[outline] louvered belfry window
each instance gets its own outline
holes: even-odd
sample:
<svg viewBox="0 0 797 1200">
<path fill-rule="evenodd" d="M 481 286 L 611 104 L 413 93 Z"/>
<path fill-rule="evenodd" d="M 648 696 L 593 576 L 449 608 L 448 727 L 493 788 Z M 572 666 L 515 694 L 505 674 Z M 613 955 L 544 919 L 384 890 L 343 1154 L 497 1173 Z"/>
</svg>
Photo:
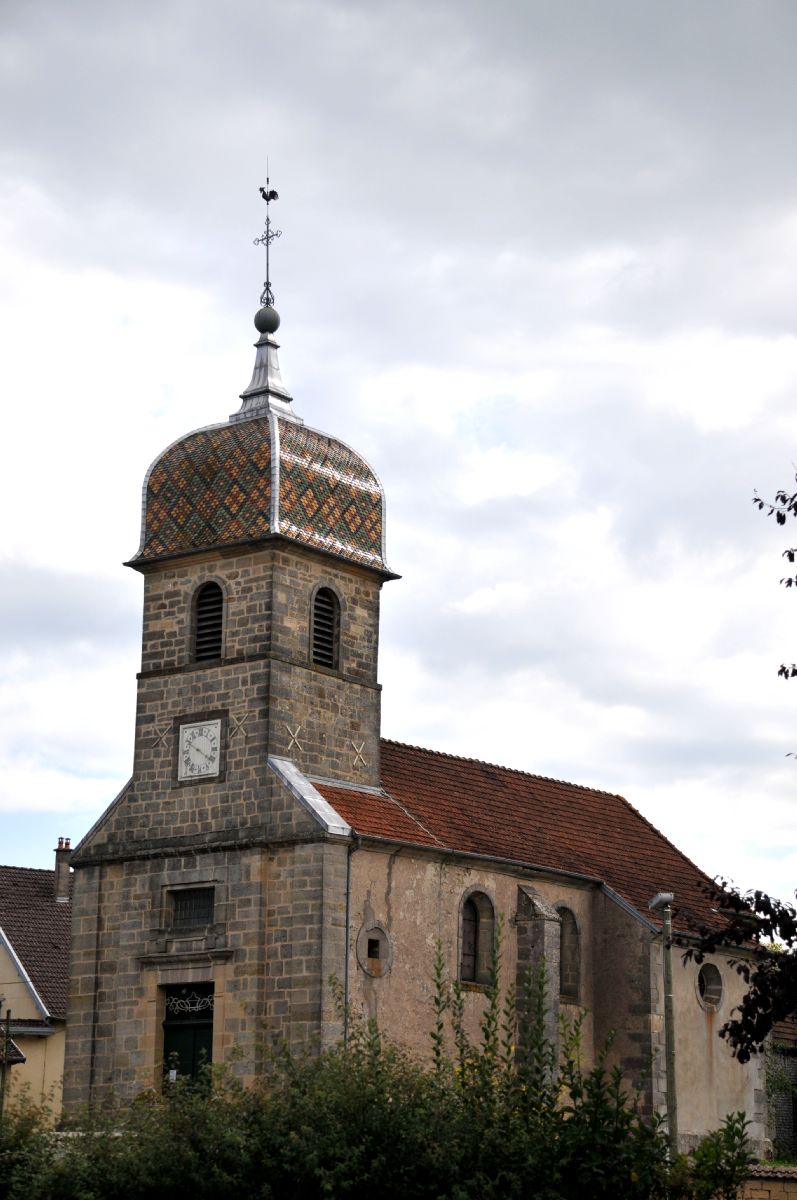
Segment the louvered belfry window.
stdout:
<svg viewBox="0 0 797 1200">
<path fill-rule="evenodd" d="M 195 632 L 194 659 L 198 661 L 221 658 L 224 606 L 224 599 L 221 587 L 216 582 L 208 582 L 198 590 L 195 603 Z"/>
<path fill-rule="evenodd" d="M 327 588 L 320 588 L 316 594 L 313 605 L 312 636 L 312 664 L 334 669 L 338 668 L 340 609 L 339 602 L 334 592 Z"/>
</svg>

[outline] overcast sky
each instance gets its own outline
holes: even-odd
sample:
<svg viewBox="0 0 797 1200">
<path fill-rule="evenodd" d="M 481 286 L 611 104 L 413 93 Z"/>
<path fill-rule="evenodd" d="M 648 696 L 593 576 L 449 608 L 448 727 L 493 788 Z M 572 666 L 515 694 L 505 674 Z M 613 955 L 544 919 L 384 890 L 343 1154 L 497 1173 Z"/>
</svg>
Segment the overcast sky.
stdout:
<svg viewBox="0 0 797 1200">
<path fill-rule="evenodd" d="M 787 898 L 797 882 L 797 683 L 777 679 L 778 663 L 797 658 L 797 594 L 781 589 L 782 550 L 797 538 L 754 511 L 750 496 L 793 483 L 797 458 L 797 71 L 797 7 L 792 0 L 480 0 L 237 0 L 5 1 L 0 10 L 0 366 L 4 423 L 0 502 L 0 862 L 50 866 L 57 835 L 80 838 L 130 775 L 142 579 L 120 564 L 138 548 L 141 481 L 150 462 L 174 437 L 232 414 L 250 377 L 264 253 L 251 242 L 263 230 L 266 157 L 280 198 L 273 211 L 282 235 L 272 254 L 283 376 L 302 418 L 360 449 L 386 485 L 388 562 L 403 578 L 384 587 L 380 668 L 385 736 L 620 792 L 706 870 Z"/>
</svg>

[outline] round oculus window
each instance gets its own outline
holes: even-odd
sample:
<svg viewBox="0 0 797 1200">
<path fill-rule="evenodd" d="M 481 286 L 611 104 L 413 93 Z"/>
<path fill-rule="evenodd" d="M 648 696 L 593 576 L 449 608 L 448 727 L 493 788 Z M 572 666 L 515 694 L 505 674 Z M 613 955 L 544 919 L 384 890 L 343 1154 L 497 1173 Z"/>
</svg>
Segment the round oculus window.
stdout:
<svg viewBox="0 0 797 1200">
<path fill-rule="evenodd" d="M 392 964 L 392 946 L 387 932 L 381 924 L 376 922 L 371 922 L 360 929 L 356 944 L 357 961 L 365 973 L 373 977 L 382 977 L 388 973 Z"/>
<path fill-rule="evenodd" d="M 697 979 L 697 989 L 701 1005 L 708 1011 L 716 1011 L 721 1003 L 723 992 L 722 976 L 714 963 L 704 963 L 700 968 Z"/>
</svg>

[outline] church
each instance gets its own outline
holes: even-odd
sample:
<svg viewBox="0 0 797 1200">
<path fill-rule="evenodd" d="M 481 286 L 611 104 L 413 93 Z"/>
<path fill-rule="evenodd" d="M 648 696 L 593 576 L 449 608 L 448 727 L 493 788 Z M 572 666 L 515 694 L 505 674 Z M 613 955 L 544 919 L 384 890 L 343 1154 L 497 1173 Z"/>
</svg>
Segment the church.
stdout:
<svg viewBox="0 0 797 1200">
<path fill-rule="evenodd" d="M 433 958 L 439 942 L 450 978 L 461 980 L 469 1027 L 478 1031 L 497 928 L 502 927 L 501 984 L 518 984 L 530 968 L 545 962 L 550 1034 L 556 1038 L 558 1013 L 581 1016 L 587 1063 L 605 1046 L 648 1113 L 664 1111 L 667 1090 L 661 917 L 649 905 L 656 893 L 671 893 L 676 930 L 711 917 L 704 874 L 619 795 L 382 739 L 378 663 L 380 588 L 398 579 L 386 559 L 383 489 L 375 472 L 353 448 L 305 423 L 280 375 L 276 334 L 280 323 L 267 277 L 258 313 L 255 368 L 238 410 L 220 423 L 187 433 L 161 453 L 145 474 L 140 545 L 127 565 L 144 576 L 143 626 L 132 778 L 74 851 L 73 918 L 64 1087 L 66 1108 L 163 1085 L 164 1075 L 195 1074 L 203 1062 L 225 1063 L 246 1082 L 256 1079 L 275 1040 L 295 1047 L 330 1044 L 344 1035 L 344 1020 L 328 981 L 337 978 L 349 1010 L 376 1018 L 383 1033 L 422 1055 L 430 1051 Z M 742 994 L 740 979 L 725 959 L 683 966 L 676 952 L 673 963 L 675 1074 L 681 1141 L 686 1147 L 736 1109 L 746 1110 L 757 1143 L 767 1135 L 762 1063 L 738 1064 L 716 1032 Z M 275 236 L 267 216 L 264 244 Z"/>
</svg>

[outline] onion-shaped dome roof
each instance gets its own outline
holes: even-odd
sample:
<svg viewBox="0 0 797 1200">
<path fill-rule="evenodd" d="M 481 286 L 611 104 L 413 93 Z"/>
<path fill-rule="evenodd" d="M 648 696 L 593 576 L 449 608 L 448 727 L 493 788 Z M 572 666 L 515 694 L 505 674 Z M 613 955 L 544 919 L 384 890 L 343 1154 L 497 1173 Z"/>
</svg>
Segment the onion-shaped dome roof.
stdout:
<svg viewBox="0 0 797 1200">
<path fill-rule="evenodd" d="M 262 408 L 259 415 L 237 414 L 230 422 L 193 431 L 168 447 L 152 464 L 144 484 L 141 545 L 129 565 L 136 567 L 167 558 L 256 541 L 276 535 L 390 575 L 384 556 L 384 496 L 381 484 L 369 465 L 344 443 L 308 427 L 294 417 Z"/>
<path fill-rule="evenodd" d="M 141 569 L 148 563 L 179 556 L 281 537 L 395 577 L 384 561 L 384 495 L 380 481 L 364 459 L 339 440 L 307 427 L 292 409 L 292 398 L 281 377 L 274 334 L 281 323 L 276 309 L 265 303 L 254 317 L 259 336 L 251 382 L 241 395 L 242 406 L 227 422 L 193 431 L 170 445 L 152 464 L 144 481 L 141 543 L 129 565 Z"/>
</svg>

